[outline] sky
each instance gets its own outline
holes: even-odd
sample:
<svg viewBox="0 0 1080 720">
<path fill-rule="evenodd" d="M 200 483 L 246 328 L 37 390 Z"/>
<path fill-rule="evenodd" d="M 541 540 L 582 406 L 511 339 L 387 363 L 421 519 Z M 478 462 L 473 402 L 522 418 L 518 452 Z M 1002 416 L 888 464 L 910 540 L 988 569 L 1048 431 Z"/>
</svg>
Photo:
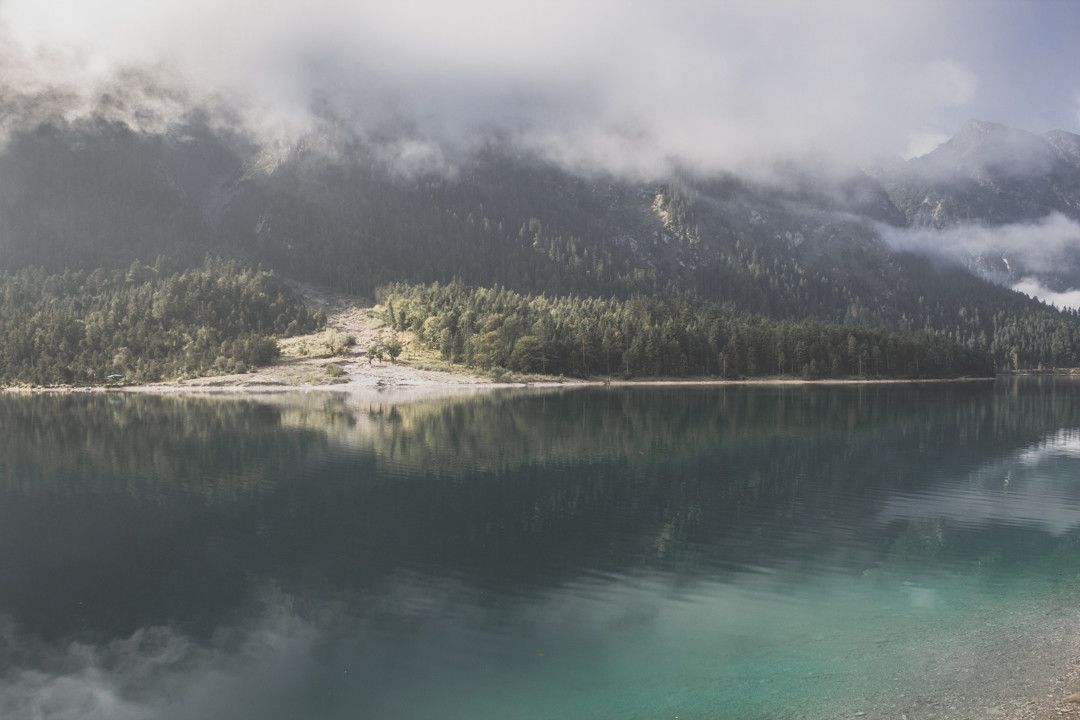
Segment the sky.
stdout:
<svg viewBox="0 0 1080 720">
<path fill-rule="evenodd" d="M 1055 127 L 1080 133 L 1080 2 L 994 2 L 729 0 L 722 3 L 615 1 L 419 0 L 0 0 L 0 90 L 9 97 L 49 98 L 20 106 L 71 117 L 100 110 L 102 95 L 125 98 L 110 109 L 150 131 L 162 130 L 196 105 L 230 109 L 222 115 L 265 142 L 291 142 L 300 137 L 341 131 L 386 140 L 403 157 L 436 163 L 444 152 L 470 148 L 495 133 L 568 166 L 644 176 L 678 166 L 707 170 L 745 171 L 779 161 L 813 158 L 847 165 L 885 154 L 916 155 L 929 151 L 971 116 L 1041 132 Z M 0 125 L 21 119 L 0 107 Z"/>
</svg>

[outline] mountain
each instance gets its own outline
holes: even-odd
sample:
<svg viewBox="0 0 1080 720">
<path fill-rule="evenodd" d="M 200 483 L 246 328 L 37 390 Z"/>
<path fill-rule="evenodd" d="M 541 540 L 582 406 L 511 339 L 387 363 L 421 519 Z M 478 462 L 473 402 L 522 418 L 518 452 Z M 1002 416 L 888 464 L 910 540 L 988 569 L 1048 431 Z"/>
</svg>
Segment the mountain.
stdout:
<svg viewBox="0 0 1080 720">
<path fill-rule="evenodd" d="M 903 163 L 881 168 L 875 174 L 909 227 L 942 229 L 971 225 L 998 226 L 1035 223 L 1056 215 L 1080 221 L 1080 136 L 1057 129 L 1041 135 L 992 123 L 972 120 L 966 123 L 955 136 L 928 154 Z M 1076 249 L 1025 247 L 1013 243 L 985 248 L 969 257 L 972 268 L 989 276 L 997 276 L 1013 283 L 1031 275 L 1047 286 L 1061 291 L 1080 287 L 1080 252 Z M 1030 262 L 1028 250 L 1039 254 L 1036 262 Z M 1060 253 L 1048 263 L 1050 252 Z"/>
<path fill-rule="evenodd" d="M 1039 217 L 1046 207 L 1064 213 L 1080 194 L 1069 195 L 1075 135 L 1036 136 L 986 124 L 971 124 L 938 151 L 876 177 L 863 173 L 838 175 L 792 165 L 767 183 L 733 176 L 680 175 L 652 183 L 573 173 L 495 140 L 471 156 L 455 158 L 452 171 L 405 173 L 372 143 L 355 139 L 328 151 L 315 141 L 271 155 L 195 115 L 166 134 L 143 133 L 107 120 L 55 121 L 12 134 L 0 153 L 0 269 L 117 266 L 162 255 L 198 263 L 207 252 L 253 260 L 290 277 L 367 295 L 388 282 L 461 281 L 559 295 L 685 294 L 774 319 L 806 319 L 940 333 L 969 347 L 992 348 L 1001 364 L 1018 355 L 1028 364 L 1064 362 L 1071 351 L 1074 318 L 985 280 L 960 266 L 894 250 L 881 239 L 881 228 L 926 224 L 922 201 L 951 208 L 939 216 L 942 226 L 974 218 L 989 223 Z M 1023 155 L 1024 173 L 1005 160 Z M 1053 349 L 1044 335 L 1065 333 Z"/>
<path fill-rule="evenodd" d="M 1056 212 L 1072 217 L 1080 217 L 1080 137 L 1060 130 L 1041 135 L 982 121 L 969 121 L 949 140 L 926 155 L 913 159 L 893 172 L 880 178 L 894 204 L 903 214 L 909 224 L 939 228 L 966 222 L 978 222 L 996 225 L 1036 220 Z"/>
</svg>

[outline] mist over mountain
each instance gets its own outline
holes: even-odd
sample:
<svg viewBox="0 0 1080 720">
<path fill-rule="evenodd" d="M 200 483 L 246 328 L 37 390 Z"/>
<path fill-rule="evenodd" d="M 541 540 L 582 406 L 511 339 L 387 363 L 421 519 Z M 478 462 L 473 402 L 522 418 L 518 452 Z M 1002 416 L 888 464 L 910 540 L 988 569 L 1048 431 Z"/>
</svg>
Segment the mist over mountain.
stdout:
<svg viewBox="0 0 1080 720">
<path fill-rule="evenodd" d="M 871 8 L 853 0 L 835 0 L 825 8 L 787 0 L 768 4 L 739 0 L 714 7 L 691 2 L 666 7 L 641 0 L 581 4 L 562 0 L 537 4 L 488 0 L 377 2 L 344 0 L 229 2 L 163 0 L 150 4 L 103 0 L 91 6 L 71 0 L 5 0 L 0 9 L 0 87 L 39 117 L 51 111 L 69 120 L 103 115 L 137 128 L 156 129 L 181 121 L 192 107 L 215 108 L 213 122 L 229 123 L 269 149 L 315 136 L 341 150 L 356 136 L 376 143 L 384 154 L 409 164 L 419 153 L 431 161 L 484 147 L 492 135 L 577 174 L 603 172 L 639 179 L 658 179 L 683 166 L 704 173 L 768 174 L 774 164 L 814 157 L 838 166 L 854 166 L 868 151 L 903 151 L 926 118 L 970 101 L 978 83 L 947 26 L 966 21 L 964 14 L 925 0 Z M 870 97 L 893 98 L 892 103 L 866 102 Z"/>
<path fill-rule="evenodd" d="M 1080 215 L 1080 136 L 1059 130 L 1043 134 L 1036 134 L 988 122 L 970 120 L 954 136 L 934 150 L 880 176 L 894 202 L 913 226 L 941 228 L 966 223 L 997 225 L 1034 221 L 1056 212 L 1073 218 Z"/>
<path fill-rule="evenodd" d="M 932 150 L 907 160 L 977 96 L 981 77 L 959 55 L 977 59 L 979 49 L 952 42 L 946 29 L 964 18 L 924 2 L 871 12 L 852 3 L 844 19 L 795 3 L 764 11 L 754 3 L 667 13 L 647 4 L 522 15 L 480 0 L 448 12 L 405 13 L 370 4 L 321 3 L 308 15 L 289 4 L 245 25 L 240 7 L 188 9 L 167 1 L 153 10 L 109 2 L 91 12 L 72 4 L 67 26 L 52 23 L 30 3 L 10 0 L 0 7 L 0 245 L 0 270 L 117 267 L 162 256 L 195 264 L 208 254 L 238 257 L 296 279 L 368 296 L 386 283 L 450 281 L 561 295 L 683 294 L 774 319 L 806 319 L 940 333 L 973 347 L 990 347 L 1014 323 L 1074 321 L 1010 288 L 1067 304 L 1080 284 L 1080 137 L 1061 130 L 1041 134 L 973 120 Z M 805 38 L 829 26 L 831 48 Z M 1034 340 L 997 345 L 999 359 Z M 220 20 L 199 37 L 191 20 Z"/>
</svg>

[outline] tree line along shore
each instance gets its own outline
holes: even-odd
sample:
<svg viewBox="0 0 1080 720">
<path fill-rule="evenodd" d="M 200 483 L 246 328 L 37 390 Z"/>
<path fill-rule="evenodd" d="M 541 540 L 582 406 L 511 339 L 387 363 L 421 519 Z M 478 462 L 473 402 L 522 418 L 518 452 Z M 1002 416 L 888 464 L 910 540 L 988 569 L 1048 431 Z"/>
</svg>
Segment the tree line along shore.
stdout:
<svg viewBox="0 0 1080 720">
<path fill-rule="evenodd" d="M 863 325 L 776 319 L 740 312 L 722 304 L 679 293 L 597 297 L 521 293 L 501 287 L 479 287 L 455 282 L 387 285 L 376 291 L 388 330 L 386 340 L 367 349 L 368 354 L 393 359 L 397 335 L 406 334 L 453 366 L 483 371 L 587 379 L 633 380 L 651 378 L 733 380 L 780 378 L 816 380 L 857 379 L 934 379 L 993 376 L 998 370 L 1040 366 L 1041 360 L 1071 359 L 1075 345 L 1062 350 L 1051 334 L 1044 339 L 1045 353 L 1032 341 L 1021 351 L 1016 339 L 1038 337 L 1037 328 L 1019 329 L 1019 322 L 1003 319 L 998 332 L 983 343 L 957 340 L 946 332 L 893 330 Z M 162 259 L 151 263 L 133 262 L 128 268 L 49 272 L 31 267 L 0 276 L 0 382 L 5 385 L 72 386 L 142 383 L 234 373 L 273 363 L 279 355 L 276 339 L 313 332 L 323 326 L 326 318 L 276 273 L 239 261 L 209 257 L 200 265 L 188 268 Z"/>
</svg>

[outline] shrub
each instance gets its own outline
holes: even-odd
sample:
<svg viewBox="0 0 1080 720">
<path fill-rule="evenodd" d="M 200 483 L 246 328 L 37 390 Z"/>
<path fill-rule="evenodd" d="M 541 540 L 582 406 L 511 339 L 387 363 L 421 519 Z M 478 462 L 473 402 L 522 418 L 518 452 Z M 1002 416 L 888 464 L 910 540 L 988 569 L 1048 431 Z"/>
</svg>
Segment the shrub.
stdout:
<svg viewBox="0 0 1080 720">
<path fill-rule="evenodd" d="M 396 335 L 391 335 L 391 337 L 382 344 L 386 353 L 392 361 L 397 359 L 400 355 L 403 349 L 402 344 Z"/>
</svg>

